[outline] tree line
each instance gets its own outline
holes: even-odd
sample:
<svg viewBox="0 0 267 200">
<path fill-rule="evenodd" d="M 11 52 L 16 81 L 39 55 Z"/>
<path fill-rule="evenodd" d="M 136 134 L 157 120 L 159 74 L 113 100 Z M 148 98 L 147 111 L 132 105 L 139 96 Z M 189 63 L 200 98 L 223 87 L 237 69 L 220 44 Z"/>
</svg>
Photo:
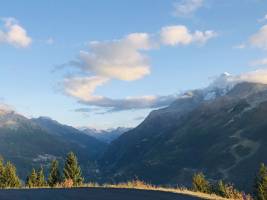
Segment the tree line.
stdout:
<svg viewBox="0 0 267 200">
<path fill-rule="evenodd" d="M 192 181 L 192 189 L 195 191 L 211 194 L 216 194 L 223 197 L 231 199 L 246 199 L 248 200 L 253 198 L 249 195 L 246 195 L 243 193 L 234 188 L 234 184 L 226 183 L 222 180 L 217 181 L 212 183 L 207 180 L 202 172 L 201 172 L 199 173 L 194 174 Z M 255 177 L 253 192 L 253 196 L 255 200 L 267 200 L 267 167 L 262 163 Z"/>
<path fill-rule="evenodd" d="M 61 174 L 61 170 L 59 168 L 59 164 L 58 160 L 52 160 L 49 169 L 48 177 L 46 179 L 45 175 L 44 170 L 42 166 L 37 170 L 33 168 L 30 173 L 27 177 L 25 182 L 25 186 L 30 188 L 39 187 L 53 187 L 60 186 L 69 187 L 82 185 L 84 180 L 81 169 L 76 156 L 73 152 L 67 154 L 63 170 L 63 174 Z M 22 183 L 16 172 L 16 167 L 10 162 L 5 163 L 2 157 L 0 157 L 0 188 L 17 188 L 22 186 Z"/>
<path fill-rule="evenodd" d="M 82 185 L 84 180 L 81 169 L 76 156 L 73 152 L 69 152 L 66 157 L 63 169 L 63 173 L 61 173 L 58 160 L 52 160 L 50 164 L 49 171 L 47 178 L 45 176 L 44 170 L 42 166 L 37 170 L 34 167 L 27 177 L 25 182 L 25 186 L 30 188 L 47 187 L 67 187 L 78 186 Z M 234 184 L 226 183 L 222 180 L 215 182 L 210 182 L 206 179 L 204 174 L 201 172 L 193 175 L 192 181 L 192 188 L 194 191 L 211 194 L 216 194 L 223 197 L 231 199 L 252 199 L 251 195 L 246 195 L 234 188 Z M 9 161 L 5 163 L 2 157 L 0 155 L 0 188 L 18 188 L 22 186 L 22 182 L 17 174 L 16 167 Z M 262 163 L 255 177 L 255 181 L 253 191 L 253 196 L 255 200 L 267 200 L 267 167 Z"/>
</svg>

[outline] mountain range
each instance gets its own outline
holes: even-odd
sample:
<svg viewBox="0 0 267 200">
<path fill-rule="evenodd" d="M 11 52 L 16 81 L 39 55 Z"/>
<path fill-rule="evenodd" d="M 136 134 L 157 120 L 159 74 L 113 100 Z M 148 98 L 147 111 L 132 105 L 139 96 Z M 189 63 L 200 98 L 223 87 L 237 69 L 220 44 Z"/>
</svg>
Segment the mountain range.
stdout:
<svg viewBox="0 0 267 200">
<path fill-rule="evenodd" d="M 212 87 L 186 92 L 178 97 L 172 104 L 167 107 L 152 111 L 141 124 L 135 128 L 129 129 L 122 128 L 105 131 L 83 128 L 77 129 L 57 122 L 47 117 L 42 117 L 34 119 L 29 119 L 13 111 L 0 110 L 0 154 L 17 165 L 19 173 L 24 176 L 32 166 L 47 165 L 51 159 L 56 158 L 62 161 L 66 153 L 72 150 L 77 154 L 87 179 L 105 182 L 115 182 L 129 180 L 137 177 L 143 180 L 156 184 L 190 185 L 192 175 L 196 172 L 202 171 L 206 174 L 208 179 L 213 180 L 224 179 L 235 184 L 239 188 L 247 190 L 252 186 L 255 174 L 261 162 L 267 163 L 267 116 L 267 85 L 263 84 L 247 82 L 242 82 L 220 86 L 216 84 Z"/>
<path fill-rule="evenodd" d="M 76 153 L 82 166 L 85 176 L 89 177 L 93 175 L 92 171 L 94 162 L 103 152 L 106 148 L 106 144 L 72 127 L 61 124 L 51 119 L 42 117 L 37 119 L 29 119 L 11 110 L 0 109 L 0 153 L 6 160 L 10 160 L 17 166 L 19 174 L 22 178 L 25 178 L 27 174 L 31 169 L 33 167 L 38 167 L 42 166 L 47 169 L 49 164 L 52 159 L 58 159 L 62 165 L 66 155 L 70 150 Z M 87 164 L 91 162 L 91 166 Z"/>
<path fill-rule="evenodd" d="M 84 133 L 93 137 L 101 141 L 109 144 L 110 143 L 124 133 L 132 129 L 133 128 L 120 127 L 116 128 L 112 128 L 104 130 L 99 130 L 92 128 L 83 127 L 78 129 L 83 132 L 85 132 Z"/>
<path fill-rule="evenodd" d="M 247 189 L 251 188 L 254 180 L 254 176 L 261 162 L 267 163 L 267 116 L 267 85 L 254 83 L 242 82 L 228 88 L 214 88 L 211 90 L 195 90 L 185 94 L 179 98 L 168 107 L 151 112 L 147 118 L 140 125 L 119 137 L 118 139 L 111 143 L 100 160 L 104 177 L 110 177 L 110 181 L 119 181 L 131 179 L 138 177 L 143 180 L 157 184 L 174 184 L 189 185 L 193 174 L 200 171 L 204 172 L 210 180 L 224 179 L 235 184 L 242 189 Z"/>
</svg>

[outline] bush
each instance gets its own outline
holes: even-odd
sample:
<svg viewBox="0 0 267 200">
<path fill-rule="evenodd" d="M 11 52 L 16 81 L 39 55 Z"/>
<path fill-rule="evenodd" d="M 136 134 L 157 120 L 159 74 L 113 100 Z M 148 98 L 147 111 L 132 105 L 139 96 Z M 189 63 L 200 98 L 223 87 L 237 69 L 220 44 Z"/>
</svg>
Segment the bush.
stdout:
<svg viewBox="0 0 267 200">
<path fill-rule="evenodd" d="M 61 186 L 65 188 L 69 188 L 73 187 L 73 180 L 71 179 L 65 179 L 64 182 L 62 182 Z"/>
<path fill-rule="evenodd" d="M 221 180 L 215 185 L 214 190 L 213 192 L 218 195 L 226 198 L 233 199 L 242 199 L 242 193 L 235 189 L 233 185 L 234 184 L 225 183 Z"/>
<path fill-rule="evenodd" d="M 196 191 L 206 193 L 211 193 L 211 187 L 210 183 L 206 180 L 204 174 L 200 172 L 201 173 L 194 174 L 192 182 L 193 190 Z"/>
</svg>

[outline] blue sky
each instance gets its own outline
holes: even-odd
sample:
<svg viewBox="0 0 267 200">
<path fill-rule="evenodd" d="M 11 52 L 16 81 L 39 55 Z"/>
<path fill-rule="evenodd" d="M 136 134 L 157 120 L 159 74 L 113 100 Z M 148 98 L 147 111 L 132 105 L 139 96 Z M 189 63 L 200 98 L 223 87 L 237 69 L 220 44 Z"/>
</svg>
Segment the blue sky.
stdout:
<svg viewBox="0 0 267 200">
<path fill-rule="evenodd" d="M 180 92 L 190 89 L 205 87 L 214 79 L 225 71 L 237 75 L 264 68 L 267 63 L 267 26 L 267 16 L 267 0 L 137 0 L 133 1 L 113 0 L 108 1 L 100 0 L 90 1 L 82 0 L 70 1 L 56 0 L 38 1 L 0 0 L 1 4 L 0 11 L 0 74 L 1 102 L 10 105 L 19 112 L 29 117 L 48 116 L 61 122 L 75 126 L 87 126 L 101 128 L 106 128 L 120 126 L 136 126 L 153 109 L 168 105 Z"/>
</svg>

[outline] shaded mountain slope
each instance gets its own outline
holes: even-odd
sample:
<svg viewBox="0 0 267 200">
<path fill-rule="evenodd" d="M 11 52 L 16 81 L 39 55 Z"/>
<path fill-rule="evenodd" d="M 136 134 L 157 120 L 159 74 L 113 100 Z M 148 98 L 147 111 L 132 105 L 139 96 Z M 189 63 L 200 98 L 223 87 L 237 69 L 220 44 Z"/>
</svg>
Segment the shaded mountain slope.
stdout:
<svg viewBox="0 0 267 200">
<path fill-rule="evenodd" d="M 0 113 L 0 153 L 6 160 L 10 160 L 15 164 L 18 170 L 19 175 L 23 178 L 27 175 L 32 167 L 40 167 L 40 164 L 47 169 L 48 165 L 52 159 L 58 159 L 62 164 L 66 155 L 70 150 L 76 153 L 84 171 L 84 175 L 88 176 L 90 170 L 89 163 L 93 163 L 95 158 L 96 158 L 95 154 L 89 152 L 90 147 L 79 144 L 77 140 L 72 140 L 69 138 L 64 138 L 58 135 L 54 135 L 49 133 L 48 131 L 31 120 L 10 110 L 9 111 L 1 110 Z M 102 144 L 101 142 L 97 141 L 97 144 Z M 95 141 L 94 137 L 92 141 Z"/>
<path fill-rule="evenodd" d="M 190 97 L 179 99 L 167 108 L 152 112 L 144 122 L 136 128 L 124 134 L 112 143 L 100 161 L 106 174 L 112 176 L 112 180 L 123 180 L 136 177 L 158 184 L 181 184 L 190 183 L 192 174 L 197 171 L 202 171 L 207 174 L 210 179 L 217 179 L 222 178 L 235 183 L 243 189 L 247 189 L 252 185 L 253 177 L 258 167 L 261 162 L 267 162 L 267 136 L 266 132 L 267 128 L 267 85 L 251 83 L 239 83 L 226 94 L 222 93 L 213 99 L 205 100 L 205 94 L 199 91 L 195 91 Z"/>
<path fill-rule="evenodd" d="M 106 147 L 105 143 L 100 141 L 94 137 L 84 134 L 84 132 L 70 126 L 61 124 L 56 121 L 46 117 L 41 117 L 37 118 L 31 120 L 37 124 L 50 134 L 58 137 L 62 140 L 68 141 L 74 143 L 87 151 L 88 155 L 93 159 L 97 157 L 102 154 Z"/>
</svg>

